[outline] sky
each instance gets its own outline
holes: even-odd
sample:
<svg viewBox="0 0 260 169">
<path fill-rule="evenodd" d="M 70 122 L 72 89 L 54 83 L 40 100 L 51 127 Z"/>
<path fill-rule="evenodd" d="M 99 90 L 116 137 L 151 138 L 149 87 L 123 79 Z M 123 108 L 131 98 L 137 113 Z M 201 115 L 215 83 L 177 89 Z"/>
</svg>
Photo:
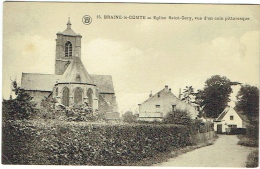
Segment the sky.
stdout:
<svg viewBox="0 0 260 169">
<path fill-rule="evenodd" d="M 120 113 L 130 110 L 137 111 L 138 105 L 146 100 L 151 92 L 155 94 L 167 85 L 171 88 L 173 93 L 178 97 L 180 87 L 182 91 L 187 86 L 193 86 L 195 90 L 203 88 L 206 80 L 214 75 L 225 76 L 231 80 L 259 87 L 259 55 L 260 7 L 256 5 L 211 5 L 139 4 L 119 3 L 115 4 L 93 3 L 74 3 L 34 2 L 5 2 L 3 18 L 3 86 L 2 96 L 8 99 L 11 91 L 10 82 L 16 78 L 20 85 L 22 72 L 29 73 L 39 73 L 54 74 L 56 33 L 64 31 L 69 16 L 74 31 L 82 35 L 81 58 L 83 63 L 90 74 L 97 74 L 112 75 Z M 151 16 L 153 19 L 104 19 L 104 15 L 120 15 L 129 17 L 138 16 Z M 236 20 L 204 20 L 205 17 L 243 17 L 250 19 L 246 21 Z M 168 16 L 193 17 L 193 21 L 185 20 L 170 20 Z M 88 25 L 83 24 L 82 19 L 84 15 L 92 16 L 92 23 Z M 235 87 L 231 100 L 235 101 L 235 96 L 240 87 Z M 155 20 L 154 16 L 166 17 L 166 20 Z M 96 15 L 101 15 L 103 19 L 97 19 Z M 195 20 L 195 17 L 202 17 L 202 20 Z"/>
</svg>

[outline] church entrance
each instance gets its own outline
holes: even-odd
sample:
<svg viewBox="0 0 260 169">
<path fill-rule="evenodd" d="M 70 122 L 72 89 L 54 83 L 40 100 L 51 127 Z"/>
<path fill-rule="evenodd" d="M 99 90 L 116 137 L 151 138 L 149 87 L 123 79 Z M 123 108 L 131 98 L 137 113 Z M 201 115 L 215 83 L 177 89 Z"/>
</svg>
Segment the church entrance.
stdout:
<svg viewBox="0 0 260 169">
<path fill-rule="evenodd" d="M 79 87 L 78 86 L 75 90 L 74 95 L 74 102 L 75 104 L 82 103 L 82 97 L 83 93 L 82 95 L 83 92 L 81 88 Z"/>
<path fill-rule="evenodd" d="M 69 90 L 66 86 L 63 90 L 62 103 L 63 105 L 68 106 L 69 106 Z"/>
</svg>

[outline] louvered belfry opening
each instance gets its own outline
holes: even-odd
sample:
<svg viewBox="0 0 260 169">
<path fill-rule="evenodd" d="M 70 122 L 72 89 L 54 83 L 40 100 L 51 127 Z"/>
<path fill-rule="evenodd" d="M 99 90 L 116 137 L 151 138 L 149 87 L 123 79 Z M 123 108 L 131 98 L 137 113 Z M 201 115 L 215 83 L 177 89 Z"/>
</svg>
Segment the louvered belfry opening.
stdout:
<svg viewBox="0 0 260 169">
<path fill-rule="evenodd" d="M 72 55 L 72 44 L 69 40 L 67 43 L 66 41 L 65 48 L 65 57 L 70 57 L 71 59 Z"/>
<path fill-rule="evenodd" d="M 64 87 L 63 92 L 62 100 L 62 104 L 66 106 L 69 106 L 69 89 L 66 87 Z"/>
</svg>

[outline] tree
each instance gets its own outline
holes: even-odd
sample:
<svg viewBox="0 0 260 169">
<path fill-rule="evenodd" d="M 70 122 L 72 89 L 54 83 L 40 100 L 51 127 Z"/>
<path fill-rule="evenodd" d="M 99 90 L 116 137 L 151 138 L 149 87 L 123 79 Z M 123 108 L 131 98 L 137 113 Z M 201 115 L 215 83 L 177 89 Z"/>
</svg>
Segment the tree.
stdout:
<svg viewBox="0 0 260 169">
<path fill-rule="evenodd" d="M 254 120 L 258 120 L 259 116 L 259 90 L 257 87 L 248 85 L 242 85 L 236 97 L 237 97 L 237 99 L 236 106 L 237 106 L 239 110 L 243 111 L 243 113 L 247 116 L 251 124 Z"/>
<path fill-rule="evenodd" d="M 229 98 L 231 93 L 232 93 L 232 89 L 231 86 L 234 85 L 241 84 L 238 82 L 232 82 L 227 78 L 224 76 L 222 77 L 218 75 L 215 75 L 210 78 L 206 80 L 204 89 L 203 90 L 199 90 L 196 94 L 196 98 L 195 99 L 197 104 L 199 104 L 202 109 L 205 113 L 207 117 L 217 118 L 220 114 L 225 108 L 230 100 Z"/>
<path fill-rule="evenodd" d="M 136 121 L 137 119 L 137 118 L 135 115 L 134 116 L 132 111 L 129 111 L 125 112 L 123 116 L 123 120 L 124 122 L 128 122 L 131 123 Z"/>
<path fill-rule="evenodd" d="M 191 95 L 194 95 L 194 88 L 191 86 L 186 86 L 186 90 L 185 88 L 183 94 L 184 98 L 181 100 L 183 100 L 187 103 L 192 103 L 191 99 Z"/>
<path fill-rule="evenodd" d="M 15 92 L 16 98 L 14 99 L 7 100 L 3 100 L 3 115 L 5 119 L 9 119 L 13 120 L 20 119 L 28 119 L 33 115 L 35 114 L 36 108 L 35 110 L 36 103 L 35 103 L 32 101 L 33 97 L 32 97 L 23 89 L 19 88 L 16 81 L 13 81 L 12 83 L 12 87 L 13 87 L 12 91 Z"/>
</svg>

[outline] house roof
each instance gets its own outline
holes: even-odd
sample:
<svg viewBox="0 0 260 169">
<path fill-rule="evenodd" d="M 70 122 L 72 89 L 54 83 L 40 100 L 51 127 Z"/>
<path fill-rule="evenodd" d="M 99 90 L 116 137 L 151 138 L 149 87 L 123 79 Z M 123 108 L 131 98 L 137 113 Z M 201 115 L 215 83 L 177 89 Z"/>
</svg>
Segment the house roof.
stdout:
<svg viewBox="0 0 260 169">
<path fill-rule="evenodd" d="M 229 110 L 230 108 L 228 105 L 222 112 L 216 120 L 217 121 L 221 121 L 225 116 Z"/>
<path fill-rule="evenodd" d="M 161 97 L 168 96 L 169 94 L 174 97 L 178 100 L 181 101 L 171 92 L 172 91 L 167 88 L 169 87 L 165 87 L 165 88 L 161 90 L 155 94 L 150 97 L 142 103 L 142 104 L 146 102 L 148 102 L 153 99 L 158 97 L 158 95 Z"/>
<path fill-rule="evenodd" d="M 245 115 L 241 112 L 236 109 L 237 108 L 232 108 L 229 106 L 227 106 L 219 116 L 216 120 L 217 121 L 221 121 L 225 116 L 228 112 L 229 110 L 233 109 L 239 116 L 243 121 L 247 121 L 247 119 L 246 115 Z"/>
<path fill-rule="evenodd" d="M 243 121 L 249 122 L 248 118 L 247 117 L 243 112 L 243 111 L 238 110 L 237 106 L 236 108 L 235 106 L 234 109 Z"/>
<path fill-rule="evenodd" d="M 71 62 L 66 70 L 63 74 L 61 80 L 60 78 L 59 83 L 82 83 L 93 84 L 94 86 L 94 83 L 91 78 L 89 74 L 81 61 L 82 60 L 78 57 L 74 57 L 72 62 Z"/>
<path fill-rule="evenodd" d="M 61 75 L 49 74 L 30 73 L 29 73 L 22 73 L 21 88 L 25 89 L 26 90 L 30 90 L 47 91 L 52 91 L 54 85 L 59 78 L 61 78 Z"/>
</svg>

